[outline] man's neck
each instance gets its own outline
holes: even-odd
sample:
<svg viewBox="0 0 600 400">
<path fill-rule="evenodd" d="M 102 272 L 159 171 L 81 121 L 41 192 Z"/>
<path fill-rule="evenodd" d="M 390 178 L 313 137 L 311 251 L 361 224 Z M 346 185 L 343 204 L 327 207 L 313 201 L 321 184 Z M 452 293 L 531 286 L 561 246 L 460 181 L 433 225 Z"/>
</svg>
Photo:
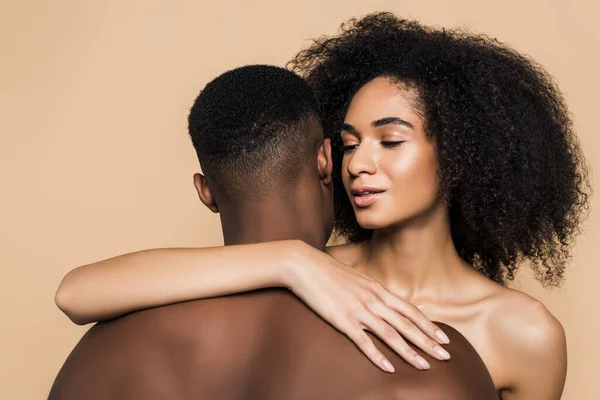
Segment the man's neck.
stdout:
<svg viewBox="0 0 600 400">
<path fill-rule="evenodd" d="M 328 238 L 324 236 L 322 224 L 315 216 L 320 215 L 314 204 L 310 204 L 299 202 L 291 202 L 287 199 L 280 197 L 247 202 L 243 205 L 228 205 L 220 206 L 220 212 L 223 235 L 225 245 L 231 245 L 255 243 L 283 240 L 301 240 L 318 249 L 324 250 Z"/>
</svg>

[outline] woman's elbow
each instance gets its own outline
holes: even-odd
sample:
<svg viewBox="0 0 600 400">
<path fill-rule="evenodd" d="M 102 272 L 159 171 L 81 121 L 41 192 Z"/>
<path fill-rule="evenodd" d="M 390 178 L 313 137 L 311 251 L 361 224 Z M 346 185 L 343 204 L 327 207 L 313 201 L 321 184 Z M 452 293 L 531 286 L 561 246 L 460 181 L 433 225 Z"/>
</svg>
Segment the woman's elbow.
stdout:
<svg viewBox="0 0 600 400">
<path fill-rule="evenodd" d="M 72 285 L 68 282 L 72 280 L 72 276 L 73 270 L 64 277 L 55 294 L 54 300 L 57 307 L 74 323 L 78 325 L 84 325 L 90 322 L 85 316 L 81 314 L 77 308 L 77 301 L 70 287 Z"/>
</svg>

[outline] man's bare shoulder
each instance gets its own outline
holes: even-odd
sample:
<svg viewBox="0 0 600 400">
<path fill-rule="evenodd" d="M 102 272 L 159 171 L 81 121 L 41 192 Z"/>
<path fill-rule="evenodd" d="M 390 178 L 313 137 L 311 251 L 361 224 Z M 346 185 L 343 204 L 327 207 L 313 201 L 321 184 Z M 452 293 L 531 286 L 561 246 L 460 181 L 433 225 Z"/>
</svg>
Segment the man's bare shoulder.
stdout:
<svg viewBox="0 0 600 400">
<path fill-rule="evenodd" d="M 273 308 L 292 307 L 297 308 L 303 304 L 289 290 L 273 288 L 219 297 L 190 301 L 148 309 L 136 312 L 110 322 L 113 324 L 131 327 L 131 329 L 149 329 L 158 334 L 181 335 L 191 334 L 195 338 L 201 337 L 202 332 L 206 330 L 214 331 L 219 329 L 225 332 L 234 332 L 237 328 L 249 333 L 249 329 L 264 324 Z"/>
</svg>

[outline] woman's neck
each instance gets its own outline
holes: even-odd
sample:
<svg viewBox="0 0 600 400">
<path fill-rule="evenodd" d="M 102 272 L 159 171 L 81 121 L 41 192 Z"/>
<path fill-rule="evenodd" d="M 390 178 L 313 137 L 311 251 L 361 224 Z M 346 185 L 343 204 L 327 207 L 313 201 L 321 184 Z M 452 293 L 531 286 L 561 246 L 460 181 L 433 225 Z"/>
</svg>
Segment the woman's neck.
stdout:
<svg viewBox="0 0 600 400">
<path fill-rule="evenodd" d="M 418 304 L 422 299 L 437 299 L 442 300 L 460 288 L 460 283 L 464 283 L 464 276 L 473 270 L 457 254 L 452 240 L 447 209 L 442 203 L 426 214 L 400 225 L 374 231 L 372 239 L 366 244 L 363 261 L 357 267 L 381 283 L 394 293 L 409 301 L 413 301 Z"/>
</svg>

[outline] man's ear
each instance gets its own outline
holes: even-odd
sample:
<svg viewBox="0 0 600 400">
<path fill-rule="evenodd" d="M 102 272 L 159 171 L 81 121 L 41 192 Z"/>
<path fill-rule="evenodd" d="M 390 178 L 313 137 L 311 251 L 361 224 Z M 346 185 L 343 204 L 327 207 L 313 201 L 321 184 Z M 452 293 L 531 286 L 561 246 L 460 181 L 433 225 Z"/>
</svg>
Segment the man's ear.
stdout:
<svg viewBox="0 0 600 400">
<path fill-rule="evenodd" d="M 218 207 L 214 198 L 214 196 L 209 186 L 205 176 L 197 172 L 194 176 L 194 185 L 198 193 L 200 199 L 203 204 L 207 207 L 214 213 L 218 213 L 219 211 Z"/>
<path fill-rule="evenodd" d="M 319 176 L 323 184 L 327 185 L 331 184 L 332 180 L 332 170 L 333 166 L 331 152 L 331 143 L 330 139 L 324 139 L 323 144 L 319 147 L 318 156 L 318 164 Z"/>
</svg>

